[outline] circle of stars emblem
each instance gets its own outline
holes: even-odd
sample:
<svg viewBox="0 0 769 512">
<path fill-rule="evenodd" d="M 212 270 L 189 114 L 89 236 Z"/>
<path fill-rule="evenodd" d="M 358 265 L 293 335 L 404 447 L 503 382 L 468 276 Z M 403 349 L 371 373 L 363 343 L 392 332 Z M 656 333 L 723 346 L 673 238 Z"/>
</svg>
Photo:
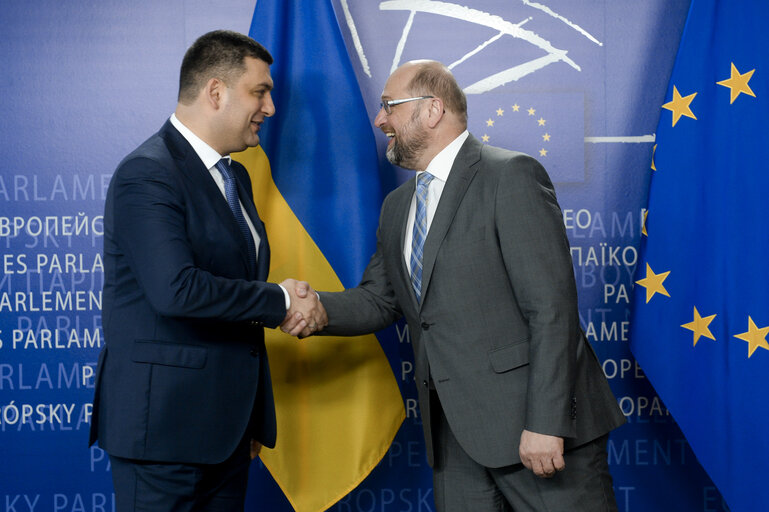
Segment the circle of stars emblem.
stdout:
<svg viewBox="0 0 769 512">
<path fill-rule="evenodd" d="M 533 125 L 534 129 L 540 131 L 539 136 L 540 147 L 538 151 L 539 157 L 547 157 L 550 150 L 548 149 L 551 139 L 551 135 L 547 130 L 547 121 L 543 116 L 539 115 L 534 107 L 530 107 L 526 110 L 516 103 L 510 106 L 509 111 L 502 107 L 497 108 L 494 115 L 490 116 L 485 122 L 486 128 L 486 132 L 482 135 L 481 139 L 483 143 L 488 143 L 492 142 L 492 137 L 493 129 L 500 118 L 506 114 L 510 115 L 525 114 L 523 123 L 529 123 L 529 125 Z"/>
</svg>

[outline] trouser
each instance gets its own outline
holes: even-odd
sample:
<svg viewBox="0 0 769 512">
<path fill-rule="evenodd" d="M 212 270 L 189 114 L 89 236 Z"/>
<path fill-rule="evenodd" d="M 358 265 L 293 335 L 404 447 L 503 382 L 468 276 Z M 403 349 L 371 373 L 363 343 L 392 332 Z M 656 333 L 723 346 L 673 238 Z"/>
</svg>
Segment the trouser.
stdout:
<svg viewBox="0 0 769 512">
<path fill-rule="evenodd" d="M 452 433 L 436 395 L 430 407 L 436 407 L 434 438 L 435 461 L 433 471 L 434 494 L 437 512 L 605 512 L 616 512 L 617 506 L 612 487 L 612 479 L 609 472 L 606 447 L 608 434 L 564 453 L 566 468 L 551 478 L 538 477 L 521 463 L 500 468 L 488 468 L 479 464 L 466 454 Z"/>
<path fill-rule="evenodd" d="M 163 463 L 136 460 L 110 456 L 113 479 L 116 495 L 116 512 L 178 512 L 208 511 L 213 512 L 243 512 L 248 479 L 248 472 L 251 460 L 248 440 L 244 439 L 230 457 L 222 463 L 216 464 Z"/>
</svg>

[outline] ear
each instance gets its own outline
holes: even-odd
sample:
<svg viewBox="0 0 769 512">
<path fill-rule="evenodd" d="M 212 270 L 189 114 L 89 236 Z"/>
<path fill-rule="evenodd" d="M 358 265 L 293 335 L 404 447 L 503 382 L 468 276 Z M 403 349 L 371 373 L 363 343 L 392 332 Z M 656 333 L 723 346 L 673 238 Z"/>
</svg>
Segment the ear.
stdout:
<svg viewBox="0 0 769 512">
<path fill-rule="evenodd" d="M 429 107 L 427 111 L 428 112 L 427 123 L 430 128 L 435 128 L 442 118 L 445 113 L 443 102 L 440 98 L 431 98 Z"/>
<path fill-rule="evenodd" d="M 211 78 L 206 84 L 203 90 L 203 94 L 206 102 L 209 106 L 216 110 L 220 109 L 226 93 L 226 86 L 223 81 L 217 78 Z"/>
</svg>

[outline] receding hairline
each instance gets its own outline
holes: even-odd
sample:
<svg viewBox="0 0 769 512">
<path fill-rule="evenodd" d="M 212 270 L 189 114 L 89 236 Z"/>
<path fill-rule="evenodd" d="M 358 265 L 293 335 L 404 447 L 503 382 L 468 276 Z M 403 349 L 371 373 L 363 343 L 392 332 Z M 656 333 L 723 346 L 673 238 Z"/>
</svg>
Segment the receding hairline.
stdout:
<svg viewBox="0 0 769 512">
<path fill-rule="evenodd" d="M 406 90 L 412 95 L 434 94 L 440 97 L 447 109 L 459 116 L 461 122 L 466 126 L 467 120 L 467 104 L 465 95 L 449 68 L 439 61 L 425 59 L 407 62 L 397 69 L 396 72 L 409 73 L 405 78 L 407 79 Z M 428 85 L 431 81 L 432 85 Z"/>
<path fill-rule="evenodd" d="M 449 75 L 453 76 L 450 70 L 444 64 L 440 62 L 435 60 L 425 59 L 420 59 L 407 62 L 402 67 L 408 68 L 412 67 L 416 68 L 416 72 L 425 69 L 433 69 L 438 70 Z"/>
</svg>

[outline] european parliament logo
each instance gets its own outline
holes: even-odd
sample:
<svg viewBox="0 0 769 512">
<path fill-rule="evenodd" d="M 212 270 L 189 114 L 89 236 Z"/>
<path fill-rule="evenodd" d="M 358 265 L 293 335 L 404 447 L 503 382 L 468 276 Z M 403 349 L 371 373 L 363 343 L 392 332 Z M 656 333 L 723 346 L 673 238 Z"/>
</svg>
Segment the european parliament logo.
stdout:
<svg viewBox="0 0 769 512">
<path fill-rule="evenodd" d="M 444 63 L 454 74 L 468 97 L 469 130 L 485 143 L 526 153 L 540 160 L 555 183 L 583 182 L 585 177 L 585 91 L 592 77 L 591 73 L 583 73 L 583 66 L 603 49 L 603 42 L 591 32 L 602 27 L 602 9 L 575 11 L 570 3 L 522 1 L 518 4 L 493 0 L 476 1 L 469 5 L 437 0 L 385 0 L 373 5 L 340 1 L 352 52 L 365 76 L 363 87 L 377 96 L 387 76 L 399 66 L 412 59 L 433 59 Z"/>
<path fill-rule="evenodd" d="M 468 96 L 468 108 L 469 112 L 468 129 L 484 143 L 529 154 L 542 163 L 554 183 L 583 182 L 585 177 L 584 138 L 584 95 L 580 93 L 491 93 Z"/>
</svg>

